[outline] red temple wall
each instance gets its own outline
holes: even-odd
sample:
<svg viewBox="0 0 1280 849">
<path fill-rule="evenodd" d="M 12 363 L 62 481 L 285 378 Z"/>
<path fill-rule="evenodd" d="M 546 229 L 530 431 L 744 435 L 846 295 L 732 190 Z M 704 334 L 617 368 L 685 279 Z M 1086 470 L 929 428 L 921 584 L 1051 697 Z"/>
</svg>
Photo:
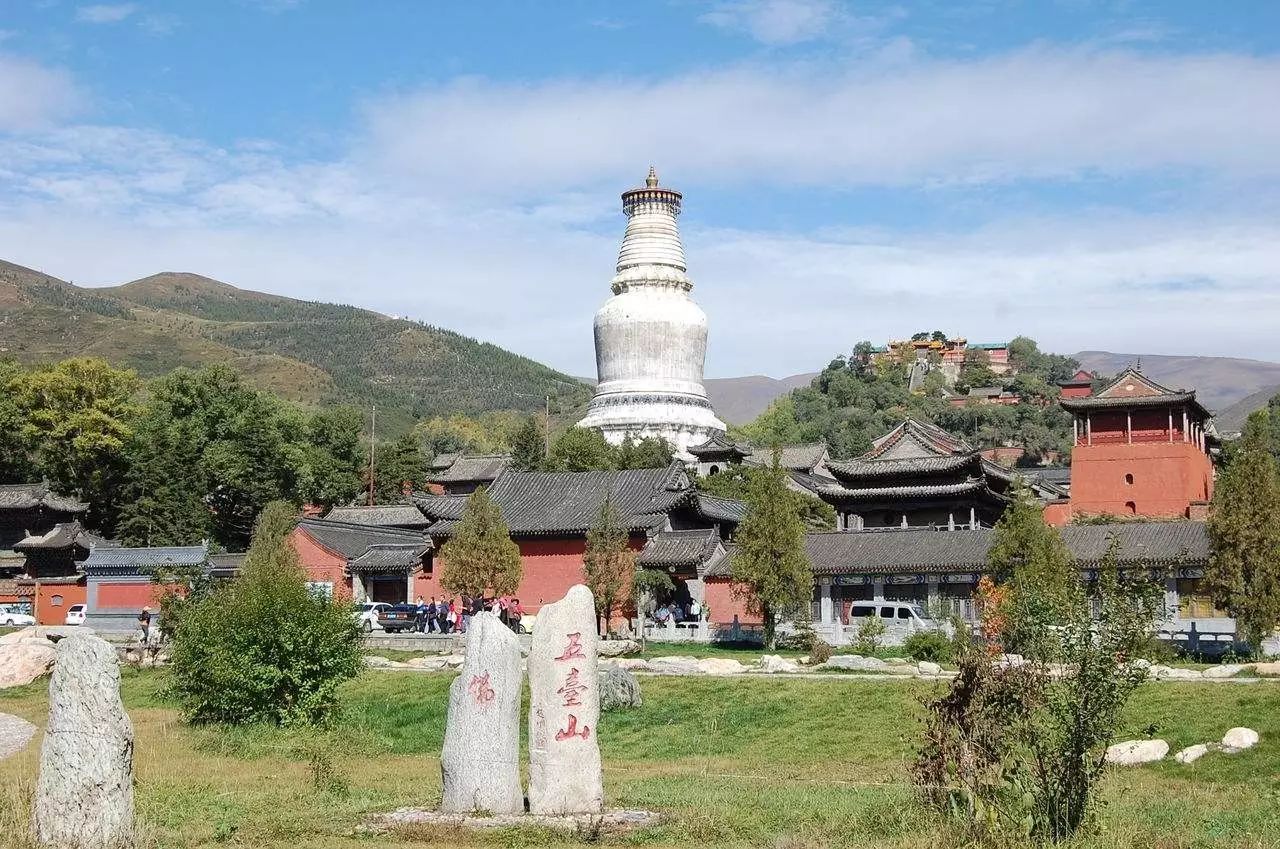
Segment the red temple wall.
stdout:
<svg viewBox="0 0 1280 849">
<path fill-rule="evenodd" d="M 704 599 L 710 613 L 710 622 L 719 625 L 731 625 L 735 616 L 741 625 L 758 625 L 762 621 L 760 617 L 752 615 L 747 611 L 746 602 L 736 594 L 734 584 L 730 578 L 707 578 L 704 585 Z"/>
<path fill-rule="evenodd" d="M 103 581 L 96 584 L 96 602 L 95 611 L 126 609 L 139 610 L 144 607 L 158 608 L 160 599 L 166 587 L 152 583 L 124 583 L 114 584 L 108 581 Z"/>
<path fill-rule="evenodd" d="M 1070 503 L 1072 514 L 1100 514 L 1158 516 L 1187 516 L 1192 503 L 1210 500 L 1213 490 L 1213 472 L 1210 458 L 1194 444 L 1178 442 L 1158 442 L 1098 444 L 1076 447 L 1072 454 L 1071 491 Z"/>
<path fill-rule="evenodd" d="M 35 608 L 38 625 L 64 625 L 68 608 L 73 605 L 87 603 L 87 587 L 83 584 L 61 584 L 57 585 L 39 585 Z M 54 604 L 55 595 L 61 598 L 61 604 Z"/>
</svg>

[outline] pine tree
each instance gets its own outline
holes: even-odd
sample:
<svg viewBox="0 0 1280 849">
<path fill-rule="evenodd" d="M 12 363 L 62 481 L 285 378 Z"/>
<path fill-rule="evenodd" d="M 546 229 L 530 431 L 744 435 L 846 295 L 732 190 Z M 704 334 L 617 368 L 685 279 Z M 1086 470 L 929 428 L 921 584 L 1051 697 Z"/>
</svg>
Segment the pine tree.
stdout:
<svg viewBox="0 0 1280 849">
<path fill-rule="evenodd" d="M 602 505 L 595 524 L 588 532 L 584 561 L 585 582 L 594 595 L 597 613 L 603 620 L 603 631 L 607 632 L 612 615 L 624 600 L 624 594 L 633 583 L 635 570 L 636 555 L 628 546 L 629 536 L 625 528 L 621 527 L 617 512 L 610 498 L 606 497 Z"/>
<path fill-rule="evenodd" d="M 532 471 L 542 468 L 546 459 L 546 447 L 543 429 L 535 416 L 528 416 L 512 438 L 512 464 L 515 469 L 521 471 Z"/>
<path fill-rule="evenodd" d="M 1216 603 L 1231 614 L 1256 653 L 1280 620 L 1280 478 L 1270 445 L 1268 412 L 1260 409 L 1249 417 L 1239 444 L 1216 484 L 1208 527 L 1211 552 L 1206 584 Z"/>
<path fill-rule="evenodd" d="M 1044 522 L 1042 510 L 1026 488 L 1020 485 L 1015 490 L 1013 504 L 1008 507 L 997 524 L 988 557 L 989 567 L 996 582 L 1008 588 L 1004 610 L 1007 624 L 1004 631 L 1005 649 L 1034 656 L 1037 636 L 1058 617 L 1072 588 L 1076 583 L 1072 557 L 1058 531 Z"/>
<path fill-rule="evenodd" d="M 381 504 L 391 504 L 405 501 L 405 488 L 411 491 L 424 488 L 426 483 L 426 463 L 418 436 L 411 431 L 404 434 L 391 444 L 378 446 L 375 473 L 375 502 Z"/>
<path fill-rule="evenodd" d="M 497 505 L 490 498 L 485 487 L 480 487 L 468 497 L 462 517 L 451 538 L 439 552 L 442 563 L 441 586 L 449 592 L 469 596 L 506 595 L 516 592 L 522 576 L 522 563 L 519 548 L 510 538 L 510 532 Z"/>
<path fill-rule="evenodd" d="M 772 650 L 775 645 L 776 616 L 790 613 L 811 602 L 813 581 L 811 568 L 804 546 L 805 529 L 794 500 L 789 497 L 779 453 L 775 450 L 772 464 L 767 473 L 754 478 L 747 497 L 748 514 L 736 533 L 737 548 L 731 563 L 732 576 L 749 612 L 762 618 L 766 649 Z"/>
</svg>

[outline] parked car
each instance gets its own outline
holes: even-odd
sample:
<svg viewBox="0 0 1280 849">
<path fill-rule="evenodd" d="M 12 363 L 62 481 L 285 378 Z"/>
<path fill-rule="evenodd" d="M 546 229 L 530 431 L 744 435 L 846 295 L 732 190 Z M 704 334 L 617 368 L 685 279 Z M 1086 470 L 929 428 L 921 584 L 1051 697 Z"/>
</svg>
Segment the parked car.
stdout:
<svg viewBox="0 0 1280 849">
<path fill-rule="evenodd" d="M 383 630 L 392 633 L 398 633 L 404 631 L 412 631 L 416 628 L 417 610 L 417 605 L 408 603 L 397 604 L 385 606 L 378 614 L 378 621 Z"/>
<path fill-rule="evenodd" d="M 73 604 L 68 609 L 65 620 L 65 625 L 82 625 L 85 621 L 87 610 L 87 605 L 83 604 Z"/>
<path fill-rule="evenodd" d="M 856 602 L 850 607 L 849 616 L 850 625 L 859 625 L 863 619 L 879 617 L 890 631 L 901 631 L 907 634 L 919 631 L 943 629 L 943 624 L 931 619 L 918 605 L 908 602 L 876 601 L 878 602 Z"/>
<path fill-rule="evenodd" d="M 390 607 L 390 604 L 382 602 L 367 602 L 358 605 L 354 614 L 357 622 L 364 632 L 368 633 L 377 630 L 382 630 L 378 619 L 382 610 Z"/>
<path fill-rule="evenodd" d="M 12 627 L 21 626 L 34 626 L 36 623 L 34 616 L 20 611 L 18 608 L 11 606 L 0 607 L 0 626 Z"/>
</svg>

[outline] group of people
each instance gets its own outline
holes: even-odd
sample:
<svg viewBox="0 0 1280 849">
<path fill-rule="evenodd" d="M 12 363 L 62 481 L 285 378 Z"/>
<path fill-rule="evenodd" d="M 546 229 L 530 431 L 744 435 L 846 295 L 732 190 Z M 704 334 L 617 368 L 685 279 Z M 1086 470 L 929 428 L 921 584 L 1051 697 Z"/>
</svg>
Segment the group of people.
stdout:
<svg viewBox="0 0 1280 849">
<path fill-rule="evenodd" d="M 707 613 L 706 607 L 695 600 L 691 600 L 685 603 L 674 601 L 659 605 L 654 611 L 651 616 L 652 621 L 658 625 L 677 624 L 701 621 Z"/>
<path fill-rule="evenodd" d="M 491 598 L 464 596 L 458 599 L 437 599 L 433 596 L 428 602 L 421 595 L 416 599 L 415 629 L 422 633 L 465 633 L 474 614 L 487 610 L 496 614 L 503 623 L 517 633 L 523 633 L 522 619 L 525 612 L 518 598 L 506 596 Z"/>
</svg>

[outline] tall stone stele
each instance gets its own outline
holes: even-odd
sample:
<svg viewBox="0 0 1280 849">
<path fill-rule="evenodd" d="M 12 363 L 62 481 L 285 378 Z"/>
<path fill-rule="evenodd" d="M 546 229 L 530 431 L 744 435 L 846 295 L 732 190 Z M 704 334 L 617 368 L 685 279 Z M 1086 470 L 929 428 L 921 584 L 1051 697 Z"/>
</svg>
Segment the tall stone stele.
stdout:
<svg viewBox="0 0 1280 849">
<path fill-rule="evenodd" d="M 613 294 L 595 315 L 594 329 L 598 382 L 586 415 L 578 424 L 583 427 L 599 429 L 610 443 L 621 444 L 628 435 L 635 438 L 658 437 L 667 441 L 683 457 L 690 457 L 686 449 L 726 430 L 726 424 L 715 415 L 703 383 L 708 327 L 706 313 L 690 298 L 693 283 L 687 273 L 685 255 L 677 223 L 682 204 L 682 193 L 659 185 L 657 173 L 651 167 L 644 186 L 622 193 L 622 205 L 628 220 L 611 286 Z"/>
<path fill-rule="evenodd" d="M 529 807 L 532 814 L 560 815 L 600 813 L 603 809 L 603 787 L 598 735 L 600 708 L 596 614 L 593 595 L 585 585 L 574 585 L 561 601 L 543 606 L 537 615 L 528 667 L 530 686 L 529 744 Z"/>
<path fill-rule="evenodd" d="M 49 691 L 50 711 L 43 744 L 33 810 L 33 827 L 39 844 L 60 849 L 123 849 L 133 846 L 134 806 L 133 775 L 134 731 L 120 698 L 120 674 L 115 650 L 104 639 L 88 634 L 75 634 L 60 641 Z"/>
<path fill-rule="evenodd" d="M 522 680 L 520 647 L 517 636 L 492 613 L 483 612 L 471 617 L 467 638 L 465 660 L 460 673 L 451 686 L 441 762 L 443 785 L 441 812 L 448 813 L 521 814 L 525 808 L 519 775 L 519 727 Z"/>
</svg>

